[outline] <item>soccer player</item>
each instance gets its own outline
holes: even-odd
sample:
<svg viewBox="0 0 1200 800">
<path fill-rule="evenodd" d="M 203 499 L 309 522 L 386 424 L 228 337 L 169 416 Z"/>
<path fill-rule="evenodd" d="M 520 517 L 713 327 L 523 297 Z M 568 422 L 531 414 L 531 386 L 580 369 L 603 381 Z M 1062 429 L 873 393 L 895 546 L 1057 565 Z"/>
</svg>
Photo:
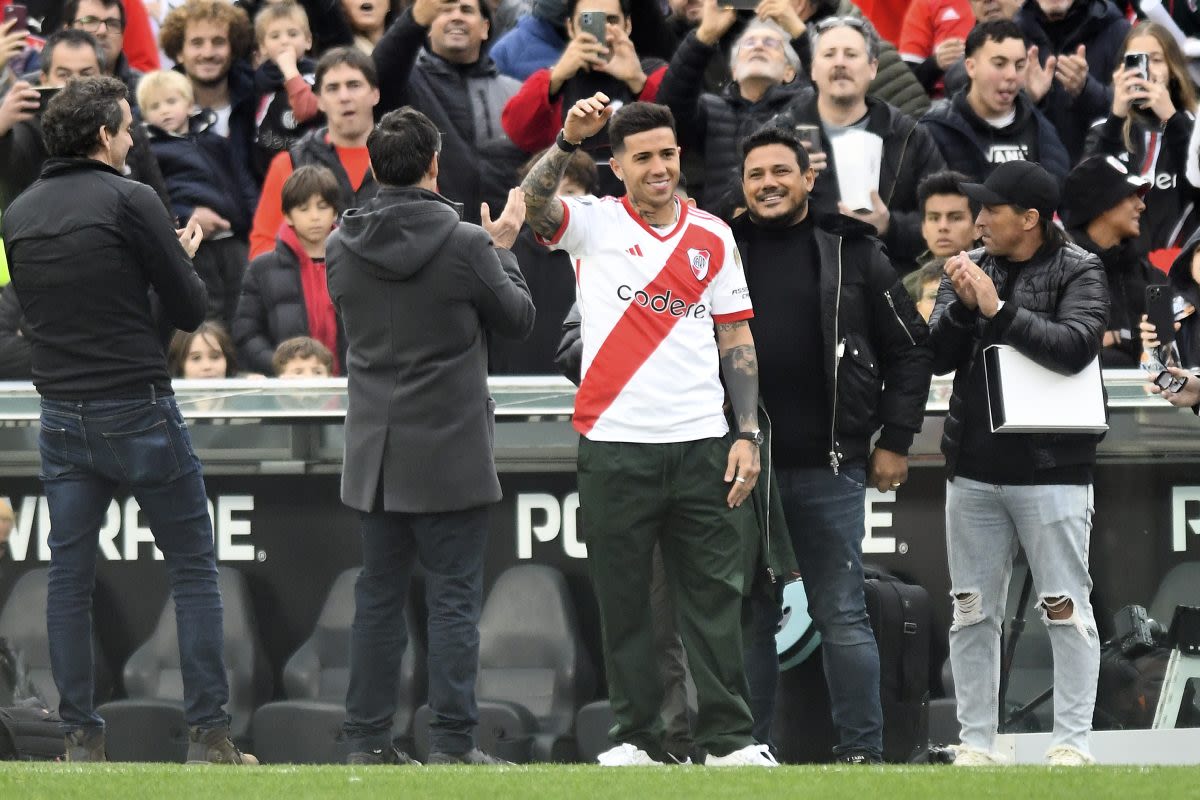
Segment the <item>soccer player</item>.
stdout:
<svg viewBox="0 0 1200 800">
<path fill-rule="evenodd" d="M 603 766 L 662 764 L 666 759 L 660 713 L 662 683 L 645 677 L 657 674 L 649 598 L 652 549 L 659 542 L 698 696 L 696 744 L 708 753 L 707 765 L 777 765 L 766 746 L 753 744 L 740 622 L 746 553 L 751 552 L 756 520 L 746 500 L 759 475 L 758 368 L 748 320 L 753 314 L 736 245 L 728 227 L 713 215 L 689 207 L 675 196 L 681 166 L 673 117 L 665 106 L 633 102 L 616 111 L 602 92 L 572 105 L 555 143 L 524 180 L 528 222 L 547 245 L 566 251 L 575 265 L 582 322 L 582 378 L 575 405 L 574 426 L 579 432 L 578 481 L 590 572 L 599 604 L 616 746 L 598 757 Z M 606 126 L 614 155 L 609 164 L 627 189 L 623 199 L 554 196 L 571 153 Z M 732 432 L 722 411 L 724 396 L 720 375 L 725 379 L 738 429 Z"/>
</svg>

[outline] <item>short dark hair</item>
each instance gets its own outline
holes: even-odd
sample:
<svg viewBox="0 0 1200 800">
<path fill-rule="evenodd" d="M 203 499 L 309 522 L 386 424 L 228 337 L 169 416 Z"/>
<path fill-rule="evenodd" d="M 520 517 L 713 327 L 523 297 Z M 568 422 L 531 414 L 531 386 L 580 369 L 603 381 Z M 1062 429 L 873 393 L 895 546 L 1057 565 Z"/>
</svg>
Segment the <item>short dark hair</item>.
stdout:
<svg viewBox="0 0 1200 800">
<path fill-rule="evenodd" d="M 964 57 L 970 57 L 988 41 L 1002 42 L 1011 39 L 1020 39 L 1027 49 L 1029 45 L 1029 41 L 1022 29 L 1012 20 L 997 19 L 976 24 L 967 36 L 964 51 Z"/>
<path fill-rule="evenodd" d="M 437 128 L 426 115 L 408 105 L 385 114 L 368 136 L 367 147 L 370 160 L 377 181 L 381 184 L 392 186 L 407 186 L 415 184 L 426 174 L 434 157 L 441 149 L 441 135 Z"/>
<path fill-rule="evenodd" d="M 345 65 L 359 70 L 372 88 L 378 88 L 379 84 L 377 71 L 372 57 L 355 47 L 349 46 L 343 46 L 330 49 L 322 55 L 317 64 L 314 75 L 314 89 L 316 93 L 320 93 L 324 78 L 328 71 L 338 66 Z"/>
<path fill-rule="evenodd" d="M 810 165 L 809 154 L 802 141 L 792 130 L 778 126 L 767 126 L 745 137 L 739 144 L 739 150 L 741 170 L 744 173 L 746 159 L 749 153 L 758 148 L 771 145 L 782 145 L 793 151 L 796 157 L 799 167 L 802 171 L 808 169 Z"/>
<path fill-rule="evenodd" d="M 588 152 L 581 149 L 571 154 L 565 165 L 562 179 L 569 180 L 583 188 L 587 194 L 594 194 L 598 188 L 599 178 L 597 166 L 593 156 Z M 538 152 L 525 163 L 518 171 L 517 179 L 521 182 L 551 149 L 547 148 Z"/>
<path fill-rule="evenodd" d="M 63 6 L 62 24 L 66 27 L 70 27 L 77 17 L 79 4 L 82 0 L 66 0 Z M 124 4 L 121 0 L 98 0 L 105 9 L 117 7 L 123 31 L 125 30 L 127 20 Z"/>
<path fill-rule="evenodd" d="M 920 301 L 925 284 L 935 281 L 940 281 L 944 273 L 944 259 L 936 258 L 926 263 L 916 270 L 903 277 L 902 284 L 914 303 Z"/>
<path fill-rule="evenodd" d="M 563 21 L 569 20 L 573 20 L 580 0 L 566 0 L 566 15 Z M 625 17 L 629 18 L 631 11 L 631 6 L 632 0 L 619 0 L 620 10 Z"/>
<path fill-rule="evenodd" d="M 920 213 L 924 215 L 926 202 L 933 195 L 955 195 L 965 197 L 972 215 L 977 215 L 980 206 L 968 197 L 959 184 L 971 182 L 970 178 L 964 174 L 953 170 L 943 170 L 928 175 L 919 182 L 917 187 L 918 205 Z"/>
<path fill-rule="evenodd" d="M 340 187 L 337 178 L 330 169 L 321 165 L 312 164 L 297 167 L 284 182 L 281 193 L 282 211 L 286 214 L 305 203 L 314 196 L 318 196 L 340 212 L 342 203 Z"/>
<path fill-rule="evenodd" d="M 328 347 L 318 340 L 307 336 L 298 336 L 286 340 L 279 344 L 272 357 L 272 370 L 277 377 L 289 361 L 296 359 L 304 359 L 315 357 L 324 365 L 331 375 L 333 371 L 333 356 Z"/>
<path fill-rule="evenodd" d="M 624 105 L 614 113 L 608 124 L 608 132 L 611 149 L 615 153 L 623 152 L 625 145 L 625 140 L 628 136 L 660 128 L 669 128 L 677 137 L 674 118 L 668 107 L 658 104 L 638 101 Z"/>
<path fill-rule="evenodd" d="M 41 52 L 41 70 L 44 75 L 49 75 L 53 58 L 53 51 L 60 46 L 66 46 L 72 48 L 89 47 L 95 52 L 98 62 L 99 69 L 103 72 L 106 68 L 107 57 L 104 49 L 94 35 L 83 30 L 66 27 L 57 31 L 47 38 Z"/>
<path fill-rule="evenodd" d="M 197 337 L 204 336 L 211 339 L 222 352 L 226 361 L 226 377 L 234 377 L 238 371 L 236 351 L 231 338 L 225 327 L 219 322 L 208 320 L 203 322 L 193 332 L 176 331 L 169 345 L 167 357 L 167 362 L 169 375 L 174 378 L 182 378 L 187 355 L 192 343 Z"/>
<path fill-rule="evenodd" d="M 120 100 L 128 100 L 128 90 L 123 81 L 112 77 L 100 76 L 72 80 L 50 101 L 42 118 L 42 129 L 48 153 L 55 158 L 89 158 L 100 146 L 98 135 L 101 126 L 115 136 L 122 123 L 123 117 Z"/>
</svg>

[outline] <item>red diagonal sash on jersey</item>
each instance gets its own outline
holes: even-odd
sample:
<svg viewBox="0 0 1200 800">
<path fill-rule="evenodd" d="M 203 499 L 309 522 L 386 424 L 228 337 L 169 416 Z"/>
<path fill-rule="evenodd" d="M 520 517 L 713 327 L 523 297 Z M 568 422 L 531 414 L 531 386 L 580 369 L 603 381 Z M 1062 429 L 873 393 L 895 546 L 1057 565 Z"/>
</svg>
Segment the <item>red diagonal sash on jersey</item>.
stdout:
<svg viewBox="0 0 1200 800">
<path fill-rule="evenodd" d="M 586 435 L 618 396 L 633 376 L 666 338 L 682 317 L 656 312 L 647 307 L 631 302 L 601 345 L 590 365 L 576 396 L 573 424 L 580 433 Z M 661 271 L 643 288 L 646 293 L 654 295 L 670 291 L 673 298 L 689 304 L 697 302 L 707 286 L 713 281 L 725 262 L 725 245 L 719 236 L 699 226 L 691 226 L 683 235 Z M 689 265 L 688 249 L 707 249 L 710 254 L 708 273 L 703 280 L 698 280 Z"/>
</svg>

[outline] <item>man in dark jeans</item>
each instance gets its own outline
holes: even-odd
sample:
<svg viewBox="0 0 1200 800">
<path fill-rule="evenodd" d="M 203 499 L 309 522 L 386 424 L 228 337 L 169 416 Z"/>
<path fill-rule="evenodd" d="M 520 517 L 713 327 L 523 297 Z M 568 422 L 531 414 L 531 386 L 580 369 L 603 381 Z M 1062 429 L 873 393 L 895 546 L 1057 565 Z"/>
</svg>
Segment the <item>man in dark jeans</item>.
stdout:
<svg viewBox="0 0 1200 800">
<path fill-rule="evenodd" d="M 897 490 L 908 477 L 907 451 L 922 424 L 932 369 L 932 353 L 926 345 L 928 331 L 869 224 L 846 216 L 817 217 L 808 198 L 816 179 L 805 147 L 791 131 L 777 128 L 761 130 L 742 141 L 742 187 L 748 212 L 731 225 L 743 259 L 755 316 L 750 325 L 760 350 L 761 397 L 773 421 L 773 453 L 785 517 L 808 597 L 808 608 L 822 637 L 822 655 L 838 742 L 833 752 L 840 763 L 877 764 L 882 758 L 882 719 L 879 654 L 866 611 L 861 550 L 867 485 L 884 492 Z M 778 670 L 774 631 L 781 614 L 778 604 L 763 604 L 755 593 L 755 626 L 748 667 L 757 740 L 767 742 L 773 718 Z"/>
<path fill-rule="evenodd" d="M 502 497 L 493 457 L 494 407 L 487 386 L 487 339 L 492 335 L 524 338 L 532 331 L 535 307 L 511 249 L 525 215 L 520 190 L 512 190 L 502 215 L 493 223 L 485 206 L 480 210 L 484 227 L 462 222 L 458 207 L 436 192 L 441 135 L 427 116 L 408 107 L 386 114 L 367 139 L 370 162 L 381 189 L 363 208 L 349 210 L 326 245 L 329 293 L 343 320 L 348 342 L 348 395 L 342 501 L 362 514 L 363 569 L 357 581 L 345 730 L 351 764 L 411 763 L 391 742 L 399 666 L 408 637 L 403 614 L 414 564 L 424 569 L 428 611 L 429 702 L 433 712 L 429 764 L 504 764 L 475 747 L 474 731 L 478 718 L 474 689 L 478 669 L 482 576 L 489 507 Z"/>
<path fill-rule="evenodd" d="M 203 475 L 173 395 L 149 293 L 153 289 L 172 324 L 192 331 L 204 320 L 205 291 L 189 260 L 201 240 L 198 225 L 177 233 L 152 189 L 121 176 L 132 139 L 126 86 L 116 78 L 102 77 L 70 81 L 50 104 L 41 122 L 49 154 L 40 179 L 11 204 L 2 221 L 13 285 L 32 333 L 33 382 L 43 398 L 40 435 L 41 473 L 51 521 L 47 623 L 52 670 L 59 693 L 68 761 L 105 761 L 104 722 L 94 711 L 91 606 L 100 526 L 117 486 L 128 485 L 146 516 L 166 563 L 176 608 L 190 763 L 256 764 L 254 757 L 240 752 L 229 739 L 228 686 L 223 656 L 222 608 Z"/>
</svg>

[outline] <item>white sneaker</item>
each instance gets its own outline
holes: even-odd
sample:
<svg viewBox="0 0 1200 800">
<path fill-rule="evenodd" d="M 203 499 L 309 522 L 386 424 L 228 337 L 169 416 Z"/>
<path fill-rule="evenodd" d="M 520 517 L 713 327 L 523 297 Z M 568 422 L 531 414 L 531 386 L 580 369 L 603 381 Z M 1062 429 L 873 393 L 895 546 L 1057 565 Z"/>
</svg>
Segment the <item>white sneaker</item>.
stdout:
<svg viewBox="0 0 1200 800">
<path fill-rule="evenodd" d="M 752 744 L 723 756 L 708 755 L 705 761 L 705 766 L 716 767 L 745 766 L 774 767 L 779 766 L 767 745 L 759 744 Z"/>
<path fill-rule="evenodd" d="M 623 743 L 600 754 L 597 758 L 598 765 L 612 767 L 645 766 L 655 766 L 662 765 L 662 762 L 656 761 L 645 751 L 629 743 Z"/>
<path fill-rule="evenodd" d="M 998 754 L 980 749 L 963 745 L 952 745 L 948 748 L 955 753 L 954 766 L 966 767 L 987 766 L 998 766 L 1006 763 L 1006 759 Z"/>
<path fill-rule="evenodd" d="M 1048 750 L 1046 754 L 1046 762 L 1051 766 L 1081 766 L 1092 765 L 1096 763 L 1095 759 L 1090 755 L 1072 746 L 1066 745 L 1056 745 Z"/>
</svg>

